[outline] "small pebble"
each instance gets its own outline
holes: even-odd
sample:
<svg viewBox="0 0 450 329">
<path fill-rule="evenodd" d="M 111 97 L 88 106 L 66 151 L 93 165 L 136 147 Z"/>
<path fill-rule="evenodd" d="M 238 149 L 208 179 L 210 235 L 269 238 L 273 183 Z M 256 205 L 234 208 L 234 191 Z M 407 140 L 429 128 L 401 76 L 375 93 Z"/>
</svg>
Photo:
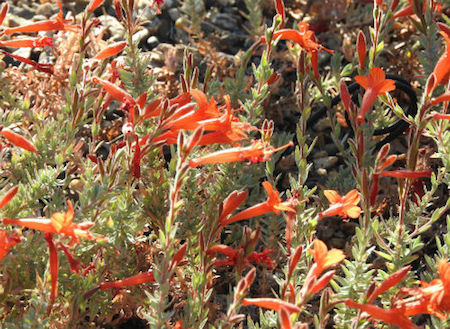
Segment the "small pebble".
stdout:
<svg viewBox="0 0 450 329">
<path fill-rule="evenodd" d="M 158 38 L 155 36 L 150 36 L 147 40 L 147 44 L 150 50 L 158 46 L 159 42 Z"/>
<path fill-rule="evenodd" d="M 132 38 L 133 42 L 139 44 L 143 39 L 147 39 L 149 35 L 149 31 L 146 29 L 142 29 L 134 34 Z"/>
<path fill-rule="evenodd" d="M 328 169 L 334 167 L 338 162 L 338 157 L 334 156 L 330 156 L 322 158 L 321 158 L 314 160 L 313 161 L 315 167 L 317 168 L 321 168 Z"/>
<path fill-rule="evenodd" d="M 345 233 L 349 235 L 353 235 L 355 232 L 355 230 L 358 225 L 357 223 L 353 222 L 347 222 L 342 225 L 342 229 L 344 232 Z"/>
<path fill-rule="evenodd" d="M 332 238 L 329 243 L 332 248 L 343 249 L 344 249 L 346 240 L 345 239 L 337 238 Z"/>
<path fill-rule="evenodd" d="M 316 170 L 317 175 L 322 176 L 322 177 L 327 176 L 328 172 L 327 174 L 327 169 L 323 168 L 320 168 Z"/>
<path fill-rule="evenodd" d="M 41 15 L 47 17 L 47 18 L 53 15 L 55 12 L 53 4 L 49 2 L 39 5 L 36 9 L 36 15 Z"/>
<path fill-rule="evenodd" d="M 328 156 L 328 153 L 326 151 L 322 150 L 323 151 L 319 151 L 313 154 L 313 159 L 315 159 L 324 158 Z"/>
<path fill-rule="evenodd" d="M 168 10 L 168 13 L 170 17 L 173 21 L 175 21 L 181 17 L 182 15 L 181 11 L 177 8 L 172 8 Z"/>
</svg>

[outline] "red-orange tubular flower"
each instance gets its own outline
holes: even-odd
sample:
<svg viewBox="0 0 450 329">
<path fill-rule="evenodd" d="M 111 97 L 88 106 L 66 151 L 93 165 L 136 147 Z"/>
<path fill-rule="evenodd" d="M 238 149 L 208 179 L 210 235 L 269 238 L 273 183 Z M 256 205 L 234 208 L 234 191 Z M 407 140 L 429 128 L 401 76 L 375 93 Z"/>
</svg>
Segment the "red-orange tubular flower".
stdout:
<svg viewBox="0 0 450 329">
<path fill-rule="evenodd" d="M 23 48 L 28 47 L 44 47 L 46 46 L 53 47 L 53 43 L 52 45 L 53 40 L 51 37 L 47 37 L 39 36 L 40 37 L 32 38 L 28 38 L 9 40 L 4 41 L 0 41 L 0 46 L 3 47 Z"/>
<path fill-rule="evenodd" d="M 279 192 L 275 189 L 273 187 L 269 182 L 265 181 L 262 184 L 269 198 L 264 202 L 255 205 L 242 211 L 228 219 L 223 220 L 221 223 L 222 226 L 225 226 L 231 223 L 242 220 L 262 215 L 269 212 L 275 212 L 278 216 L 281 211 L 295 212 L 295 209 L 291 208 L 289 202 L 283 202 L 279 196 Z"/>
<path fill-rule="evenodd" d="M 257 252 L 253 251 L 246 257 L 244 257 L 244 251 L 243 247 L 234 249 L 229 246 L 220 244 L 210 247 L 207 251 L 207 255 L 215 256 L 218 252 L 226 256 L 226 258 L 221 260 L 216 260 L 214 264 L 216 266 L 228 265 L 232 266 L 243 265 L 247 266 L 251 262 L 258 264 L 266 264 L 270 268 L 276 267 L 272 259 L 267 255 L 274 252 L 274 249 L 265 250 L 261 252 Z"/>
<path fill-rule="evenodd" d="M 409 4 L 399 10 L 394 14 L 393 18 L 397 18 L 411 16 L 415 14 L 414 9 L 413 0 L 409 0 Z M 433 12 L 438 12 L 442 11 L 442 8 L 440 3 L 436 1 L 434 1 L 431 9 L 432 9 Z M 423 3 L 423 11 L 424 13 L 427 9 L 427 5 L 425 1 Z"/>
<path fill-rule="evenodd" d="M 427 283 L 422 281 L 420 288 L 403 289 L 412 297 L 397 301 L 395 306 L 403 310 L 407 316 L 411 316 L 419 314 L 431 314 L 437 316 L 442 319 L 445 320 L 450 313 L 450 263 L 443 259 L 438 262 L 438 271 L 440 278 Z"/>
<path fill-rule="evenodd" d="M 431 102 L 432 105 L 435 105 L 442 102 L 449 102 L 450 100 L 450 91 L 449 91 L 437 97 L 432 99 Z"/>
<path fill-rule="evenodd" d="M 233 212 L 236 208 L 240 206 L 247 196 L 249 191 L 245 191 L 239 192 L 235 190 L 223 201 L 222 206 L 223 204 L 219 218 L 219 222 L 221 222 L 226 219 L 227 216 Z"/>
<path fill-rule="evenodd" d="M 20 243 L 21 239 L 17 231 L 13 231 L 12 234 L 7 234 L 9 233 L 5 230 L 0 230 L 0 260 L 4 258 L 6 254 L 10 251 L 10 249 L 19 243 Z"/>
<path fill-rule="evenodd" d="M 360 85 L 366 90 L 363 97 L 362 102 L 360 113 L 358 114 L 357 119 L 359 123 L 363 123 L 365 115 L 371 107 L 379 95 L 382 95 L 386 93 L 395 89 L 395 84 L 394 80 L 385 78 L 385 74 L 382 69 L 377 67 L 373 67 L 369 73 L 368 77 L 360 75 L 355 77 L 355 81 Z"/>
<path fill-rule="evenodd" d="M 333 277 L 336 271 L 329 271 L 321 276 L 322 272 L 332 266 L 336 265 L 344 260 L 345 256 L 342 250 L 334 249 L 328 250 L 328 249 L 325 243 L 319 240 L 314 240 L 314 249 L 312 249 L 308 252 L 314 257 L 314 263 L 309 270 L 302 288 L 300 292 L 300 303 L 303 304 L 313 295 L 325 287 Z"/>
<path fill-rule="evenodd" d="M 360 216 L 361 208 L 357 205 L 360 200 L 360 196 L 358 191 L 355 189 L 348 192 L 343 198 L 334 190 L 325 190 L 324 193 L 325 197 L 331 202 L 329 208 L 319 214 L 319 218 L 330 216 L 340 216 L 344 218 L 350 217 L 351 218 L 357 218 Z"/>
<path fill-rule="evenodd" d="M 147 272 L 144 272 L 124 279 L 110 282 L 101 283 L 99 286 L 100 289 L 103 290 L 114 288 L 119 288 L 128 286 L 139 285 L 144 283 L 148 283 L 155 282 L 155 277 L 152 270 Z"/>
<path fill-rule="evenodd" d="M 333 50 L 328 49 L 317 43 L 314 39 L 314 32 L 309 29 L 309 25 L 305 22 L 299 22 L 298 25 L 299 30 L 289 29 L 283 29 L 276 31 L 273 35 L 273 39 L 279 38 L 282 40 L 289 40 L 300 45 L 303 49 L 309 53 L 316 51 L 324 50 L 332 54 Z M 265 42 L 265 38 L 263 36 L 261 41 Z"/>
<path fill-rule="evenodd" d="M 8 129 L 4 129 L 0 131 L 0 134 L 4 136 L 10 143 L 21 148 L 31 152 L 37 152 L 37 151 L 36 147 L 32 143 L 22 136 Z"/>
<path fill-rule="evenodd" d="M 0 9 L 0 24 L 1 26 L 3 22 L 5 17 L 6 17 L 7 11 L 8 13 L 8 9 L 9 7 L 8 2 L 5 2 Z"/>
<path fill-rule="evenodd" d="M 113 56 L 117 55 L 119 53 L 126 47 L 127 43 L 126 41 L 121 41 L 123 42 L 117 42 L 109 45 L 94 56 L 93 58 L 99 60 L 106 59 Z"/>
<path fill-rule="evenodd" d="M 312 268 L 312 275 L 317 277 L 325 270 L 339 263 L 346 258 L 342 250 L 337 249 L 333 249 L 329 250 L 324 242 L 320 240 L 316 239 L 313 244 L 314 249 L 310 249 L 309 252 L 313 257 L 315 263 Z"/>
<path fill-rule="evenodd" d="M 450 120 L 450 114 L 434 113 L 432 117 L 434 118 L 432 119 L 439 120 Z"/>
<path fill-rule="evenodd" d="M 52 31 L 56 30 L 71 31 L 78 31 L 79 27 L 78 25 L 70 25 L 71 20 L 64 20 L 63 15 L 62 6 L 59 0 L 57 2 L 60 10 L 56 19 L 42 21 L 23 26 L 14 27 L 5 29 L 4 32 L 7 36 L 16 33 L 30 33 L 44 31 Z"/>
<path fill-rule="evenodd" d="M 26 64 L 32 65 L 36 70 L 47 73 L 52 74 L 53 74 L 53 65 L 51 64 L 42 64 L 29 59 L 18 55 L 7 52 L 3 50 L 0 50 L 0 53 L 15 59 L 22 62 Z"/>
<path fill-rule="evenodd" d="M 51 285 L 50 302 L 52 303 L 55 301 L 57 294 L 58 281 L 57 283 L 58 276 L 58 257 L 56 247 L 53 241 L 53 234 L 51 233 L 46 233 L 44 236 L 47 241 L 48 246 L 49 250 L 49 263 L 51 279 Z"/>
<path fill-rule="evenodd" d="M 225 98 L 226 106 L 226 112 L 219 117 L 205 120 L 199 122 L 199 125 L 203 127 L 204 131 L 215 131 L 210 133 L 203 135 L 198 144 L 201 145 L 205 145 L 217 143 L 226 144 L 231 144 L 246 138 L 248 137 L 246 131 L 255 130 L 256 128 L 247 123 L 241 121 L 233 114 L 229 97 L 226 94 Z"/>
<path fill-rule="evenodd" d="M 7 218 L 2 219 L 5 225 L 19 225 L 30 229 L 39 230 L 48 233 L 55 233 L 63 234 L 72 238 L 78 243 L 80 238 L 92 240 L 103 240 L 103 238 L 94 236 L 88 231 L 94 224 L 91 222 L 86 222 L 79 224 L 73 223 L 74 210 L 71 202 L 67 201 L 69 209 L 66 213 L 54 213 L 50 219 L 44 218 L 15 219 Z"/>
<path fill-rule="evenodd" d="M 114 84 L 108 81 L 95 77 L 93 77 L 91 82 L 101 84 L 104 89 L 115 99 L 123 103 L 127 102 L 132 105 L 136 105 L 136 102 L 132 96 L 127 92 L 121 88 Z"/>
<path fill-rule="evenodd" d="M 217 103 L 212 96 L 208 102 L 206 95 L 201 91 L 193 88 L 190 92 L 191 97 L 197 102 L 196 106 L 192 108 L 188 107 L 184 108 L 190 110 L 186 112 L 180 108 L 180 111 L 176 111 L 173 116 L 170 117 L 165 127 L 173 131 L 177 131 L 183 129 L 193 130 L 200 126 L 200 121 L 217 118 L 222 116 L 222 113 L 217 106 Z"/>
<path fill-rule="evenodd" d="M 278 148 L 274 148 L 267 143 L 261 140 L 254 141 L 250 146 L 244 147 L 237 147 L 214 152 L 204 156 L 189 161 L 189 165 L 192 169 L 204 164 L 215 164 L 248 160 L 254 163 L 265 161 L 269 159 L 272 154 L 293 145 L 292 141 Z"/>
<path fill-rule="evenodd" d="M 357 41 L 357 51 L 360 67 L 362 69 L 364 69 L 364 65 L 366 56 L 367 49 L 366 51 L 366 39 L 364 33 L 360 30 L 358 34 Z"/>
<path fill-rule="evenodd" d="M 346 299 L 345 302 L 346 305 L 351 307 L 360 309 L 360 310 L 369 314 L 372 319 L 376 320 L 381 321 L 395 325 L 402 329 L 420 329 L 415 325 L 414 325 L 408 317 L 404 314 L 402 309 L 384 309 L 374 305 L 368 304 L 359 304 L 351 300 Z"/>
<path fill-rule="evenodd" d="M 313 295 L 325 287 L 333 277 L 336 271 L 329 271 L 322 275 L 322 272 L 330 267 L 338 264 L 346 257 L 342 251 L 343 250 L 334 249 L 328 250 L 326 244 L 320 240 L 316 239 L 313 244 L 315 248 L 308 251 L 314 257 L 314 263 L 307 275 L 303 286 L 300 292 L 300 303 L 303 304 Z"/>
<path fill-rule="evenodd" d="M 88 13 L 92 13 L 102 4 L 104 0 L 91 0 L 87 8 Z"/>
<path fill-rule="evenodd" d="M 282 300 L 277 299 L 273 298 L 244 298 L 242 301 L 242 305 L 246 306 L 250 305 L 254 305 L 260 307 L 272 310 L 279 312 L 282 308 L 286 310 L 287 312 L 292 313 L 297 313 L 301 312 L 301 308 L 295 305 Z"/>
<path fill-rule="evenodd" d="M 397 271 L 390 275 L 371 293 L 367 299 L 367 303 L 371 303 L 375 298 L 392 287 L 398 284 L 408 273 L 411 268 L 411 266 L 406 266 Z"/>
<path fill-rule="evenodd" d="M 423 170 L 419 171 L 407 170 L 395 170 L 391 171 L 385 171 L 380 174 L 381 176 L 385 176 L 399 178 L 405 179 L 410 178 L 408 179 L 427 177 L 431 177 L 432 173 L 432 170 Z"/>
<path fill-rule="evenodd" d="M 441 83 L 447 82 L 450 74 L 450 35 L 442 30 L 440 33 L 444 38 L 446 42 L 446 48 L 443 54 L 438 61 L 436 65 L 432 74 L 434 77 L 434 81 L 432 87 L 427 90 L 427 96 Z"/>
<path fill-rule="evenodd" d="M 13 197 L 17 194 L 18 190 L 18 186 L 14 186 L 10 190 L 9 189 L 0 201 L 0 209 L 2 209 L 5 205 L 9 203 Z"/>
</svg>

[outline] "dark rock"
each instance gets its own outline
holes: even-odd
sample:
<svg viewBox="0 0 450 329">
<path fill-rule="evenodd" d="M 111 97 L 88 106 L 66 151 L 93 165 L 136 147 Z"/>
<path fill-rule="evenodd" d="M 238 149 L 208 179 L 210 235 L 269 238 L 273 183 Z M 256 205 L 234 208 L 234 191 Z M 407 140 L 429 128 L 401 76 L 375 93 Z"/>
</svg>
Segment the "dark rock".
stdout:
<svg viewBox="0 0 450 329">
<path fill-rule="evenodd" d="M 15 7 L 14 6 L 15 10 L 11 10 L 11 12 L 20 17 L 26 19 L 31 20 L 35 15 L 35 14 L 34 10 L 26 5 L 23 5 L 18 8 L 19 7 Z"/>
<path fill-rule="evenodd" d="M 219 13 L 211 16 L 211 23 L 217 26 L 222 29 L 230 31 L 235 31 L 238 26 L 238 22 L 236 18 L 235 17 L 228 14 L 223 13 Z"/>
<path fill-rule="evenodd" d="M 330 243 L 331 248 L 344 249 L 346 240 L 345 239 L 337 238 L 332 238 L 329 243 Z"/>
<path fill-rule="evenodd" d="M 358 225 L 357 223 L 353 222 L 347 222 L 343 224 L 342 227 L 343 232 L 347 234 L 348 235 L 353 235 L 355 232 L 355 230 Z"/>
</svg>

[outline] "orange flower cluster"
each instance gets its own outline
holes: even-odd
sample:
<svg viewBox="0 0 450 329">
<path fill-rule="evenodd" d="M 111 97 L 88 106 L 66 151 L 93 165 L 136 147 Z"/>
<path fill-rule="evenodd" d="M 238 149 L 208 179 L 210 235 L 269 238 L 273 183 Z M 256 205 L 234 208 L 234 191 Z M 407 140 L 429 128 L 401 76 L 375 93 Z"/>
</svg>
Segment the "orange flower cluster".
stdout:
<svg viewBox="0 0 450 329">
<path fill-rule="evenodd" d="M 80 29 L 80 25 L 71 25 L 69 20 L 64 19 L 61 2 L 57 0 L 57 4 L 59 8 L 59 11 L 56 19 L 41 21 L 22 26 L 7 28 L 0 30 L 0 36 L 5 35 L 10 35 L 18 33 L 33 33 L 45 31 L 71 31 L 75 32 Z M 44 37 L 40 36 L 35 38 L 24 38 L 2 41 L 0 41 L 0 46 L 5 47 L 38 47 L 53 46 L 53 39 L 50 37 Z M 0 52 L 5 55 L 13 58 L 26 64 L 31 65 L 37 70 L 46 73 L 53 74 L 53 64 L 41 64 L 27 58 L 1 50 Z M 8 4 L 6 3 L 0 8 L 0 25 L 1 25 L 8 11 Z"/>
<path fill-rule="evenodd" d="M 221 144 L 231 144 L 236 145 L 248 138 L 247 132 L 258 129 L 242 121 L 234 114 L 229 97 L 225 94 L 223 106 L 218 106 L 214 98 L 207 99 L 206 95 L 201 90 L 193 89 L 175 98 L 167 101 L 157 100 L 152 102 L 145 106 L 146 95 L 142 95 L 136 100 L 127 92 L 112 82 L 95 77 L 91 81 L 102 85 L 103 89 L 113 98 L 123 103 L 128 110 L 128 123 L 130 134 L 134 134 L 134 124 L 153 117 L 160 116 L 160 133 L 155 136 L 145 136 L 136 143 L 135 150 L 138 151 L 137 145 L 142 146 L 150 142 L 154 143 L 173 144 L 177 143 L 177 137 L 181 130 L 191 130 L 202 129 L 203 133 L 197 142 L 198 145 Z M 211 164 L 249 160 L 254 163 L 268 160 L 273 153 L 293 145 L 292 141 L 278 148 L 274 148 L 265 140 L 253 140 L 249 146 L 240 146 L 211 153 L 189 161 L 189 167 L 194 168 L 204 164 Z M 137 108 L 139 115 L 136 119 L 135 113 Z M 141 152 L 139 158 L 143 156 L 145 152 Z M 106 104 L 110 104 L 107 99 Z"/>
<path fill-rule="evenodd" d="M 359 84 L 366 90 L 363 97 L 360 112 L 357 117 L 357 120 L 360 124 L 364 122 L 365 115 L 371 107 L 379 95 L 382 95 L 386 93 L 395 89 L 395 85 L 394 80 L 385 78 L 385 74 L 382 69 L 377 67 L 373 67 L 370 71 L 368 77 L 359 75 L 355 77 L 355 81 Z"/>
<path fill-rule="evenodd" d="M 311 296 L 321 290 L 327 285 L 334 275 L 336 271 L 329 271 L 321 276 L 324 271 L 329 268 L 336 265 L 345 259 L 345 256 L 342 250 L 336 249 L 328 250 L 326 244 L 320 240 L 316 239 L 313 244 L 314 248 L 308 252 L 313 256 L 314 262 L 307 275 L 302 289 L 300 293 L 302 303 L 306 302 L 309 298 Z"/>
<path fill-rule="evenodd" d="M 31 33 L 45 31 L 59 31 L 57 30 L 66 31 L 74 31 L 74 32 L 78 31 L 80 27 L 77 25 L 70 25 L 71 21 L 63 18 L 63 12 L 61 2 L 57 0 L 57 3 L 59 8 L 59 12 L 56 19 L 50 20 L 41 21 L 33 23 L 27 25 L 4 29 L 3 33 L 6 35 L 9 35 L 17 33 Z"/>
<path fill-rule="evenodd" d="M 318 78 L 319 77 L 318 64 L 318 52 L 323 50 L 333 54 L 333 50 L 328 49 L 317 43 L 316 38 L 313 31 L 310 30 L 308 23 L 304 22 L 298 22 L 298 30 L 292 29 L 281 29 L 273 33 L 273 39 L 288 40 L 293 42 L 297 44 L 309 54 L 311 55 L 311 61 L 313 68 L 315 77 Z M 281 5 L 277 4 L 277 10 L 284 20 L 284 4 L 282 9 Z M 265 37 L 261 37 L 261 42 L 266 42 Z"/>
<path fill-rule="evenodd" d="M 171 112 L 169 116 L 162 119 L 163 121 L 161 129 L 163 133 L 153 138 L 152 142 L 163 142 L 166 144 L 172 144 L 176 143 L 178 134 L 181 130 L 193 130 L 200 128 L 207 132 L 200 138 L 199 145 L 206 145 L 218 143 L 225 144 L 234 144 L 248 137 L 246 132 L 252 130 L 256 130 L 256 128 L 247 123 L 241 121 L 235 116 L 228 96 L 225 96 L 225 105 L 220 108 L 212 97 L 209 101 L 202 91 L 193 88 L 189 93 L 185 93 L 165 103 L 159 99 L 144 106 L 145 100 L 142 96 L 137 101 L 128 93 L 113 83 L 96 77 L 93 77 L 92 82 L 101 84 L 104 90 L 108 92 L 110 96 L 120 102 L 128 104 L 129 116 L 129 120 L 132 126 L 139 120 L 145 120 L 162 114 L 162 110 L 165 105 L 171 108 Z M 139 119 L 134 118 L 134 110 L 137 105 L 140 114 Z"/>
<path fill-rule="evenodd" d="M 413 0 L 408 0 L 409 4 L 399 10 L 394 14 L 393 18 L 407 17 L 410 16 L 415 15 L 414 11 L 414 7 Z M 442 11 L 442 7 L 440 3 L 436 1 L 433 1 L 431 11 L 434 12 L 440 12 Z M 424 0 L 422 9 L 422 13 L 425 13 L 427 9 L 427 4 Z"/>
<path fill-rule="evenodd" d="M 369 315 L 371 319 L 381 321 L 395 325 L 402 329 L 418 329 L 419 327 L 413 324 L 409 317 L 421 314 L 432 314 L 445 321 L 450 313 L 450 263 L 442 259 L 438 264 L 438 271 L 440 278 L 436 279 L 429 283 L 422 282 L 420 288 L 407 288 L 401 289 L 400 293 L 393 301 L 390 309 L 384 309 L 375 305 L 370 304 L 360 304 L 350 300 L 345 300 L 345 304 L 351 307 L 357 308 Z M 407 266 L 392 274 L 376 289 L 370 295 L 367 302 L 370 303 L 380 294 L 399 283 L 407 274 L 411 267 Z M 409 296 L 406 298 L 398 298 L 405 295 Z"/>
<path fill-rule="evenodd" d="M 319 214 L 319 218 L 330 216 L 340 216 L 344 218 L 350 217 L 351 218 L 357 218 L 360 216 L 361 208 L 357 205 L 360 200 L 360 196 L 358 190 L 352 190 L 343 197 L 340 196 L 337 191 L 333 190 L 325 190 L 324 193 L 325 197 L 331 202 L 329 208 Z"/>
<path fill-rule="evenodd" d="M 228 265 L 235 266 L 239 264 L 240 265 L 248 266 L 250 262 L 257 264 L 264 264 L 270 269 L 275 268 L 276 265 L 273 260 L 267 255 L 274 252 L 274 250 L 265 250 L 261 252 L 257 252 L 253 251 L 248 256 L 244 256 L 244 247 L 240 247 L 236 249 L 234 249 L 228 246 L 219 244 L 211 247 L 207 251 L 207 255 L 215 256 L 218 252 L 226 256 L 226 259 L 220 260 L 216 260 L 214 264 L 215 266 Z"/>
<path fill-rule="evenodd" d="M 268 196 L 268 198 L 265 202 L 257 204 L 240 212 L 237 214 L 227 219 L 222 218 L 221 223 L 222 226 L 225 226 L 231 223 L 254 217 L 259 216 L 265 214 L 269 212 L 275 212 L 275 214 L 279 215 L 280 211 L 284 211 L 291 212 L 295 213 L 295 209 L 291 208 L 289 202 L 283 202 L 279 196 L 279 192 L 275 189 L 273 187 L 268 181 L 262 183 L 263 186 Z"/>
<path fill-rule="evenodd" d="M 4 218 L 2 222 L 6 225 L 17 225 L 31 229 L 37 230 L 48 233 L 57 234 L 62 234 L 72 238 L 75 242 L 79 242 L 79 238 L 82 238 L 92 240 L 104 240 L 104 237 L 97 237 L 91 234 L 89 230 L 94 224 L 90 222 L 86 222 L 79 224 L 73 223 L 74 210 L 71 202 L 67 201 L 69 209 L 66 213 L 56 213 L 52 215 L 50 219 L 44 218 L 13 219 L 9 218 Z"/>
<path fill-rule="evenodd" d="M 442 24 L 438 26 L 443 30 L 440 33 L 444 39 L 446 43 L 446 47 L 444 52 L 437 62 L 428 82 L 426 94 L 427 96 L 431 94 L 434 89 L 440 84 L 445 84 L 448 82 L 450 74 L 450 28 L 446 25 Z"/>
<path fill-rule="evenodd" d="M 329 250 L 323 241 L 318 240 L 314 240 L 314 249 L 311 249 L 310 252 L 315 261 L 308 273 L 300 293 L 300 297 L 296 305 L 295 290 L 291 283 L 288 284 L 292 293 L 288 301 L 274 298 L 245 298 L 241 301 L 243 305 L 253 305 L 279 312 L 281 321 L 283 328 L 287 328 L 291 327 L 291 322 L 289 318 L 289 314 L 302 312 L 301 306 L 307 302 L 311 296 L 321 290 L 327 285 L 334 275 L 336 271 L 330 271 L 321 276 L 322 272 L 331 267 L 341 262 L 345 257 L 344 253 L 340 250 L 335 249 Z M 302 249 L 300 246 L 291 257 L 290 262 L 288 279 L 290 279 L 295 268 L 300 258 Z"/>
<path fill-rule="evenodd" d="M 10 251 L 10 249 L 19 243 L 20 243 L 21 239 L 17 231 L 13 231 L 13 233 L 12 234 L 8 234 L 8 232 L 4 230 L 0 230 L 0 260 L 4 258 L 6 254 Z"/>
<path fill-rule="evenodd" d="M 440 260 L 437 268 L 440 278 L 427 283 L 422 281 L 420 288 L 403 289 L 403 293 L 407 293 L 411 297 L 401 300 L 399 300 L 393 305 L 397 308 L 403 310 L 406 316 L 413 316 L 419 314 L 429 314 L 434 315 L 446 321 L 448 315 L 450 314 L 450 263 L 444 260 Z"/>
</svg>

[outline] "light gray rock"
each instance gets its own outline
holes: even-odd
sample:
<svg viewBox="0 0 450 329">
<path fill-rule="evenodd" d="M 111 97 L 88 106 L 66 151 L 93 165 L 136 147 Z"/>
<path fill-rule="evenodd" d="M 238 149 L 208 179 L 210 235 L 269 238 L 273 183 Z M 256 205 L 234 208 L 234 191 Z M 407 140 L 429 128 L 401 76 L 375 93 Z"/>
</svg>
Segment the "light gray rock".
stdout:
<svg viewBox="0 0 450 329">
<path fill-rule="evenodd" d="M 33 23 L 29 20 L 14 14 L 10 13 L 8 13 L 3 23 L 3 26 L 8 27 L 15 27 L 29 24 Z"/>
<path fill-rule="evenodd" d="M 170 8 L 168 11 L 168 13 L 170 17 L 174 22 L 182 16 L 182 12 L 177 8 Z"/>
<path fill-rule="evenodd" d="M 36 15 L 41 15 L 47 17 L 47 18 L 50 17 L 57 12 L 57 8 L 52 3 L 48 2 L 46 3 L 40 4 L 36 9 Z"/>
<path fill-rule="evenodd" d="M 147 20 L 144 26 L 149 32 L 151 34 L 156 34 L 161 27 L 163 22 L 162 21 L 159 17 L 155 17 L 150 20 Z"/>
<path fill-rule="evenodd" d="M 147 44 L 150 49 L 152 49 L 158 46 L 159 42 L 158 38 L 155 36 L 150 36 L 147 40 Z"/>
<path fill-rule="evenodd" d="M 31 53 L 32 49 L 33 48 L 19 48 L 12 53 L 15 55 L 20 56 L 26 58 L 30 58 Z"/>
<path fill-rule="evenodd" d="M 146 40 L 148 37 L 150 33 L 149 32 L 147 29 L 142 29 L 134 34 L 132 38 L 133 42 L 138 44 L 144 39 Z"/>
<path fill-rule="evenodd" d="M 103 15 L 98 17 L 102 26 L 105 27 L 110 34 L 110 40 L 113 41 L 118 41 L 123 40 L 125 32 L 125 29 L 115 17 L 107 15 Z"/>
<path fill-rule="evenodd" d="M 323 168 L 320 168 L 316 170 L 317 175 L 324 177 L 328 175 L 327 169 Z"/>
</svg>

